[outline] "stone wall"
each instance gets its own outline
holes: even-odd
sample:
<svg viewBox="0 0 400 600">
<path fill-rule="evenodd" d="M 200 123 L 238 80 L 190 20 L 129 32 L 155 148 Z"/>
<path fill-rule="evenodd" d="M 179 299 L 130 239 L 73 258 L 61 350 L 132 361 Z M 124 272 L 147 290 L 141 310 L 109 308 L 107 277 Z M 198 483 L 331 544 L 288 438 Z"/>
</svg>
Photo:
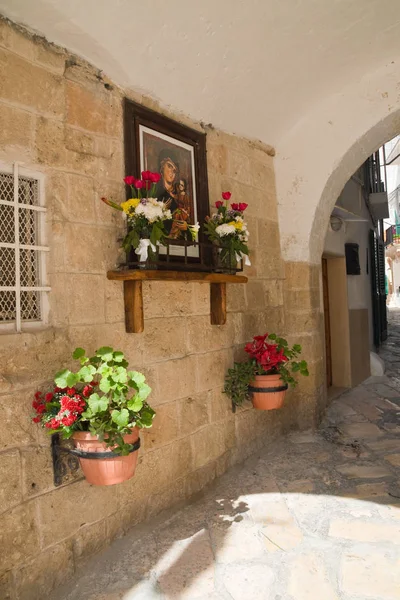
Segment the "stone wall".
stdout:
<svg viewBox="0 0 400 600">
<path fill-rule="evenodd" d="M 124 193 L 122 102 L 124 95 L 162 112 L 152 100 L 118 89 L 98 71 L 67 52 L 0 19 L 0 160 L 10 163 L 17 160 L 46 176 L 45 190 L 48 219 L 50 314 L 48 326 L 33 333 L 0 335 L 0 545 L 0 598 L 18 600 L 39 599 L 69 576 L 90 556 L 134 524 L 150 518 L 161 510 L 196 493 L 224 471 L 291 427 L 313 424 L 321 382 L 321 355 L 317 268 L 293 264 L 285 265 L 281 257 L 272 148 L 207 128 L 210 201 L 216 201 L 222 190 L 230 189 L 236 201 L 247 201 L 253 266 L 246 269 L 249 284 L 228 286 L 228 317 L 226 326 L 210 326 L 208 285 L 158 282 L 144 284 L 145 326 L 144 334 L 125 334 L 122 283 L 107 281 L 105 271 L 116 266 L 123 227 L 121 216 L 99 201 L 102 195 L 122 201 Z M 79 475 L 60 487 L 54 488 L 48 437 L 30 419 L 32 393 L 63 366 L 72 365 L 71 352 L 78 345 L 90 351 L 107 344 L 123 350 L 134 368 L 144 371 L 153 390 L 150 401 L 158 412 L 153 429 L 142 433 L 143 444 L 135 478 L 119 486 L 104 488 L 91 487 Z M 222 389 L 225 371 L 241 353 L 245 341 L 266 330 L 287 333 L 304 345 L 305 357 L 312 362 L 311 375 L 282 412 L 257 413 L 247 406 L 233 415 Z M 181 121 L 200 130 L 200 125 L 175 115 Z"/>
</svg>

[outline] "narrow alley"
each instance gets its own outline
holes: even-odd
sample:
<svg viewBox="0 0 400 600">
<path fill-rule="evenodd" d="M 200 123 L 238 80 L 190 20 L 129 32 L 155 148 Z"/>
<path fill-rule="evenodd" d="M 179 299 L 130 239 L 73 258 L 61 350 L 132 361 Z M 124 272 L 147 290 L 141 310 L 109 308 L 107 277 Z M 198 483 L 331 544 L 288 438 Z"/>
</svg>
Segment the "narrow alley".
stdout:
<svg viewBox="0 0 400 600">
<path fill-rule="evenodd" d="M 362 600 L 398 600 L 400 596 L 400 453 L 399 444 L 400 422 L 400 310 L 390 312 L 389 338 L 380 352 L 386 364 L 386 376 L 372 378 L 333 401 L 319 431 L 293 434 L 268 447 L 238 468 L 231 470 L 194 503 L 160 516 L 156 522 L 135 528 L 87 564 L 83 575 L 54 596 L 58 600 L 225 600 Z"/>
</svg>

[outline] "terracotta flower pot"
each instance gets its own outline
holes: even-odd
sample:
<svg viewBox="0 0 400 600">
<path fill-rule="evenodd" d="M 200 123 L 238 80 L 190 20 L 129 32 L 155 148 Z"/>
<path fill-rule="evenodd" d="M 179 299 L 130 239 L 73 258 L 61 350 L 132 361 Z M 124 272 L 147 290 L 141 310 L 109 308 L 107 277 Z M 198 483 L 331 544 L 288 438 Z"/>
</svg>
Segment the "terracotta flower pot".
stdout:
<svg viewBox="0 0 400 600">
<path fill-rule="evenodd" d="M 80 465 L 87 481 L 94 485 L 114 485 L 125 481 L 129 479 L 134 475 L 138 457 L 138 452 L 137 450 L 125 456 L 115 456 L 111 458 L 93 459 L 83 458 L 79 458 Z M 105 452 L 109 452 L 110 448 L 105 443 L 100 441 L 96 436 L 92 436 L 90 432 L 76 432 L 73 436 L 73 440 L 76 448 L 82 451 L 92 453 Z M 131 433 L 123 436 L 125 442 L 131 444 L 135 443 L 139 438 L 139 428 L 134 428 Z"/>
<path fill-rule="evenodd" d="M 249 389 L 252 393 L 252 399 L 253 407 L 260 410 L 272 410 L 281 408 L 283 404 L 287 388 L 287 385 L 282 380 L 279 374 L 277 375 L 256 375 L 254 380 L 250 383 Z M 272 391 L 265 391 L 269 389 Z"/>
</svg>

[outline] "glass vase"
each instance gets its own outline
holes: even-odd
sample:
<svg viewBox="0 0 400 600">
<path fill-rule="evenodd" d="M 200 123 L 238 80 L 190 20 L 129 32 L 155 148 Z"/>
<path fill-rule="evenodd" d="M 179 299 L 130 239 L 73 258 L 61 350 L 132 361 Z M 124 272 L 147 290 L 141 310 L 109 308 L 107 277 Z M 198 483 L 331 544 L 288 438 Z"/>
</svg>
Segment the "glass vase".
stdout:
<svg viewBox="0 0 400 600">
<path fill-rule="evenodd" d="M 235 275 L 237 271 L 237 262 L 236 255 L 235 251 L 228 247 L 213 246 L 213 271 L 217 273 L 222 273 Z"/>
</svg>

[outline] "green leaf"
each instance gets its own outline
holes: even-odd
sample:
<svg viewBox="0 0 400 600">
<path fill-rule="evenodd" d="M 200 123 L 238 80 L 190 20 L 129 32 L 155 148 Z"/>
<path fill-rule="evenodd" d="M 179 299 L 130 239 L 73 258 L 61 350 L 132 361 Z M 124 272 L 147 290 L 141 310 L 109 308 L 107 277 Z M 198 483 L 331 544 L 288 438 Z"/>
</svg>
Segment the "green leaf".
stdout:
<svg viewBox="0 0 400 600">
<path fill-rule="evenodd" d="M 269 339 L 274 340 L 278 339 L 277 338 L 276 334 L 270 334 L 269 337 Z"/>
<path fill-rule="evenodd" d="M 96 369 L 93 365 L 89 365 L 81 368 L 78 373 L 80 380 L 90 383 L 93 379 L 94 374 L 96 373 Z"/>
<path fill-rule="evenodd" d="M 93 414 L 97 414 L 99 412 L 105 411 L 108 407 L 109 402 L 107 398 L 104 396 L 100 397 L 97 393 L 93 393 L 89 398 L 88 404 Z"/>
<path fill-rule="evenodd" d="M 79 383 L 79 375 L 75 373 L 69 373 L 66 378 L 67 383 L 67 387 L 73 387 L 78 381 Z"/>
<path fill-rule="evenodd" d="M 99 387 L 101 391 L 107 394 L 110 390 L 111 388 L 111 384 L 108 378 L 105 378 L 103 376 L 99 384 Z"/>
<path fill-rule="evenodd" d="M 134 412 L 139 412 L 143 406 L 143 402 L 139 395 L 135 395 L 134 397 L 130 399 L 127 403 L 128 408 Z"/>
<path fill-rule="evenodd" d="M 301 345 L 296 344 L 296 345 L 293 346 L 293 351 L 297 353 L 300 353 L 302 349 Z"/>
<path fill-rule="evenodd" d="M 124 355 L 121 351 L 117 351 L 113 353 L 113 358 L 115 362 L 121 363 L 124 359 Z"/>
<path fill-rule="evenodd" d="M 88 409 L 81 414 L 82 418 L 85 419 L 89 420 L 93 415 L 93 414 L 89 407 Z"/>
<path fill-rule="evenodd" d="M 85 356 L 85 350 L 82 348 L 79 347 L 75 349 L 72 355 L 73 358 L 77 360 Z"/>
<path fill-rule="evenodd" d="M 152 422 L 154 418 L 155 414 L 155 410 L 154 412 L 149 406 L 146 406 L 142 411 L 140 415 L 140 419 L 139 420 L 142 427 L 148 428 L 152 426 Z"/>
<path fill-rule="evenodd" d="M 54 381 L 56 385 L 60 388 L 64 388 L 68 387 L 67 380 L 68 375 L 71 373 L 68 369 L 64 369 L 64 370 L 58 372 L 55 376 Z"/>
<path fill-rule="evenodd" d="M 100 349 L 96 351 L 96 355 L 101 357 L 104 362 L 112 361 L 113 357 L 113 349 L 110 347 L 101 347 Z"/>
<path fill-rule="evenodd" d="M 121 428 L 126 427 L 129 421 L 129 411 L 124 408 L 119 411 L 120 410 L 113 410 L 111 414 L 112 420 L 115 423 Z"/>
<path fill-rule="evenodd" d="M 128 375 L 137 385 L 140 385 L 145 382 L 145 377 L 142 373 L 135 371 L 130 371 L 129 370 Z"/>
<path fill-rule="evenodd" d="M 145 383 L 141 385 L 140 384 L 138 393 L 139 397 L 143 400 L 146 400 L 149 395 L 151 392 L 151 387 Z"/>
<path fill-rule="evenodd" d="M 112 375 L 113 380 L 117 382 L 124 383 L 128 382 L 128 376 L 125 368 L 123 367 L 117 367 Z"/>
</svg>

